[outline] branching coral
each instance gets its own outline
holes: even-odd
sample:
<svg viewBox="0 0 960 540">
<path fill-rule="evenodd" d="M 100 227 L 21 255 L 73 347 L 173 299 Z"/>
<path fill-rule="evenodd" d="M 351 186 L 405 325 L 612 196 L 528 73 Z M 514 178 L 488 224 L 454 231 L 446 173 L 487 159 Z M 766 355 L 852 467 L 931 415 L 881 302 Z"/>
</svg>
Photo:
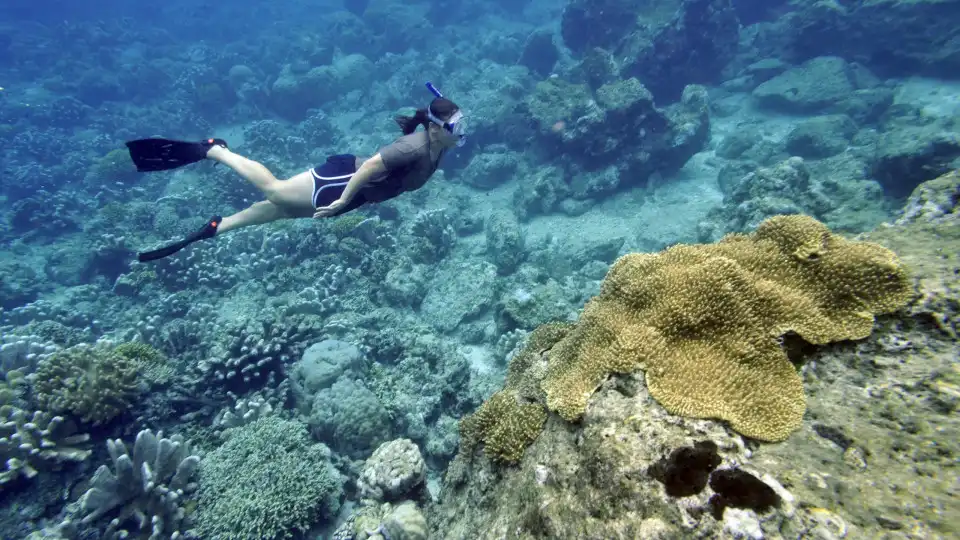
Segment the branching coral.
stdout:
<svg viewBox="0 0 960 540">
<path fill-rule="evenodd" d="M 184 496 L 192 492 L 196 486 L 192 481 L 201 459 L 192 453 L 190 445 L 177 436 L 167 439 L 146 429 L 138 433 L 131 455 L 121 440 L 108 440 L 107 447 L 113 463 L 113 471 L 106 465 L 100 465 L 90 482 L 91 486 L 79 501 L 83 524 L 89 524 L 106 517 L 110 519 L 100 538 L 131 538 L 131 532 L 123 528 L 129 523 L 135 524 L 140 537 L 152 540 L 182 538 L 185 533 L 185 512 L 182 506 Z M 62 526 L 68 527 L 73 525 L 68 519 Z"/>
<path fill-rule="evenodd" d="M 165 384 L 174 376 L 175 370 L 173 366 L 169 365 L 166 357 L 152 346 L 142 342 L 127 342 L 116 346 L 115 352 L 133 362 L 138 366 L 138 370 L 146 381 L 156 384 Z"/>
<path fill-rule="evenodd" d="M 33 478 L 42 469 L 54 469 L 66 462 L 79 462 L 88 458 L 91 452 L 85 447 L 90 435 L 76 433 L 76 426 L 66 418 L 39 411 L 30 413 L 5 404 L 0 410 L 0 458 L 6 466 L 0 471 L 0 492 L 10 483 L 20 478 Z"/>
<path fill-rule="evenodd" d="M 199 532 L 202 538 L 237 539 L 271 539 L 285 537 L 295 530 L 306 530 L 317 518 L 334 516 L 339 507 L 340 487 L 338 476 L 329 463 L 329 451 L 320 444 L 312 444 L 303 425 L 280 419 L 276 415 L 263 418 L 242 427 L 228 430 L 226 443 L 206 456 L 201 472 L 197 518 Z M 251 488 L 257 491 L 252 497 Z"/>
<path fill-rule="evenodd" d="M 264 320 L 238 324 L 222 333 L 209 359 L 199 363 L 198 368 L 207 384 L 212 380 L 229 390 L 241 394 L 262 386 L 270 381 L 289 364 L 301 355 L 304 349 L 321 332 L 316 323 L 304 316 L 292 316 L 283 321 L 273 317 Z"/>
</svg>

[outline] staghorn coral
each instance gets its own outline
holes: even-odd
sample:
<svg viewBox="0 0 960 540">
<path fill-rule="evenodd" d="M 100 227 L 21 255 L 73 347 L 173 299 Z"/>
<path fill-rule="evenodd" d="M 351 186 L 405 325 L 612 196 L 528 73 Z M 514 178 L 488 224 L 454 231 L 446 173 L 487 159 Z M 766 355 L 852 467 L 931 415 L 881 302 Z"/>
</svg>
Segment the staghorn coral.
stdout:
<svg viewBox="0 0 960 540">
<path fill-rule="evenodd" d="M 317 519 L 334 516 L 339 508 L 341 492 L 338 475 L 329 462 L 330 451 L 322 445 L 311 442 L 304 426 L 298 422 L 283 420 L 275 415 L 261 418 L 245 426 L 226 430 L 227 441 L 207 456 L 200 474 L 199 499 L 196 516 L 198 529 L 201 538 L 238 539 L 271 539 L 288 537 L 295 531 L 307 530 Z M 251 497 L 250 488 L 256 486 L 256 496 Z"/>
<path fill-rule="evenodd" d="M 114 466 L 113 472 L 108 465 L 100 465 L 90 482 L 90 487 L 79 500 L 79 511 L 83 516 L 81 524 L 89 524 L 107 516 L 111 519 L 98 538 L 130 538 L 132 533 L 122 527 L 131 521 L 136 524 L 136 537 L 154 540 L 183 538 L 189 531 L 181 531 L 186 523 L 186 514 L 182 506 L 184 495 L 191 493 L 197 486 L 191 481 L 198 467 L 200 458 L 192 453 L 190 444 L 178 436 L 163 439 L 162 432 L 155 434 L 148 429 L 138 432 L 131 455 L 121 440 L 107 440 L 107 447 Z M 75 524 L 69 518 L 60 525 L 64 528 L 72 528 Z"/>
<path fill-rule="evenodd" d="M 139 390 L 137 382 L 139 363 L 109 347 L 101 344 L 96 346 L 81 345 L 53 353 L 38 363 L 33 382 L 33 398 L 42 409 L 57 413 L 68 412 L 96 425 L 107 423 L 128 409 Z"/>
<path fill-rule="evenodd" d="M 89 434 L 77 434 L 75 425 L 65 418 L 40 411 L 30 413 L 9 405 L 0 406 L 0 458 L 6 466 L 0 471 L 0 493 L 12 482 L 21 478 L 30 479 L 37 475 L 40 470 L 57 468 L 67 462 L 79 462 L 88 458 L 91 452 L 84 444 L 89 440 Z"/>
<path fill-rule="evenodd" d="M 672 414 L 726 420 L 741 434 L 762 440 L 781 441 L 799 426 L 806 406 L 801 380 L 779 341 L 785 334 L 794 333 L 813 345 L 867 337 L 871 332 L 875 314 L 895 311 L 906 303 L 912 294 L 905 270 L 892 252 L 876 244 L 848 241 L 832 234 L 826 226 L 807 216 L 779 216 L 767 220 L 751 235 L 729 235 L 714 245 L 676 246 L 658 254 L 629 254 L 616 261 L 604 281 L 600 295 L 589 302 L 574 330 L 550 351 L 550 364 L 543 384 L 548 407 L 570 421 L 580 417 L 596 387 L 610 374 L 645 369 L 650 394 Z"/>
</svg>

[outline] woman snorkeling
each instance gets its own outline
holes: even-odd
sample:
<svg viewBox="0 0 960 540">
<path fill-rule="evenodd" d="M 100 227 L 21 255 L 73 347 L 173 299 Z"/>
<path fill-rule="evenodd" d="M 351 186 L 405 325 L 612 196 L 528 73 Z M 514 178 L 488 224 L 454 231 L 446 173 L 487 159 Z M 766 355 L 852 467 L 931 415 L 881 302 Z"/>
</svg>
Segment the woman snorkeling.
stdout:
<svg viewBox="0 0 960 540">
<path fill-rule="evenodd" d="M 141 262 L 159 259 L 177 252 L 194 242 L 243 227 L 268 223 L 282 219 L 311 217 L 318 218 L 338 216 L 371 202 L 381 202 L 422 187 L 436 171 L 446 150 L 464 144 L 466 131 L 465 118 L 457 105 L 445 97 L 430 83 L 426 85 L 436 96 L 427 108 L 417 110 L 415 116 L 395 118 L 403 133 L 401 137 L 380 149 L 372 157 L 362 158 L 349 154 L 330 156 L 325 163 L 285 180 L 278 179 L 262 164 L 232 152 L 223 139 L 210 139 L 199 142 L 191 142 L 152 138 L 127 142 L 130 154 L 139 171 L 153 171 L 173 169 L 205 159 L 210 159 L 226 165 L 261 191 L 266 198 L 237 213 L 224 217 L 214 216 L 199 230 L 180 241 L 156 250 L 137 254 Z M 415 131 L 421 124 L 425 130 Z"/>
</svg>

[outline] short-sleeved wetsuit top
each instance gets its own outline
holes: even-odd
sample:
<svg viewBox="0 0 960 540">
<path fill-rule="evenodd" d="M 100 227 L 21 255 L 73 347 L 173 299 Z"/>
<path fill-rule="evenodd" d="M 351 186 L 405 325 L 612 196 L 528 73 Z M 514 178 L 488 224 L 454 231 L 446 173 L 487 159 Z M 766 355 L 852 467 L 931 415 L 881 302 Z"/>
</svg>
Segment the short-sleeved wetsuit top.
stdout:
<svg viewBox="0 0 960 540">
<path fill-rule="evenodd" d="M 386 169 L 386 172 L 370 180 L 363 190 L 364 195 L 370 202 L 377 202 L 393 197 L 402 192 L 414 191 L 422 187 L 437 169 L 444 152 L 442 150 L 436 160 L 431 159 L 431 143 L 427 131 L 418 131 L 399 138 L 392 143 L 381 148 L 377 151 L 381 156 Z M 357 158 L 357 168 L 365 160 Z"/>
</svg>

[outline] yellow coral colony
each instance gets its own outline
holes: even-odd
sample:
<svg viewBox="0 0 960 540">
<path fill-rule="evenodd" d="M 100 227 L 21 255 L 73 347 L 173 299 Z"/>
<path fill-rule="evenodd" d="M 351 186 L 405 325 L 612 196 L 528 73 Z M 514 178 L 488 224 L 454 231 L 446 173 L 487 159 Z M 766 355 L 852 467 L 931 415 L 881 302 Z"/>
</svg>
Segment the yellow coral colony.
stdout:
<svg viewBox="0 0 960 540">
<path fill-rule="evenodd" d="M 904 268 L 894 253 L 876 244 L 850 241 L 830 233 L 827 227 L 808 216 L 779 216 L 765 220 L 752 235 L 729 235 L 714 245 L 678 245 L 658 254 L 630 254 L 620 258 L 609 271 L 599 295 L 589 302 L 574 329 L 550 349 L 548 370 L 542 384 L 548 407 L 570 421 L 581 416 L 591 395 L 609 373 L 645 369 L 650 394 L 672 413 L 686 416 L 723 419 L 743 435 L 767 441 L 781 441 L 800 425 L 806 406 L 800 377 L 779 343 L 782 336 L 792 331 L 813 345 L 866 337 L 871 333 L 874 314 L 892 312 L 906 304 L 912 293 Z"/>
<path fill-rule="evenodd" d="M 537 438 L 547 417 L 546 408 L 542 405 L 541 392 L 536 384 L 539 379 L 535 374 L 545 368 L 545 360 L 541 353 L 550 348 L 567 334 L 572 325 L 563 323 L 549 323 L 540 326 L 531 333 L 523 350 L 511 360 L 504 388 L 492 396 L 474 413 L 460 421 L 461 451 L 470 453 L 478 442 L 483 442 L 486 453 L 494 459 L 503 462 L 519 462 L 526 447 Z"/>
</svg>

